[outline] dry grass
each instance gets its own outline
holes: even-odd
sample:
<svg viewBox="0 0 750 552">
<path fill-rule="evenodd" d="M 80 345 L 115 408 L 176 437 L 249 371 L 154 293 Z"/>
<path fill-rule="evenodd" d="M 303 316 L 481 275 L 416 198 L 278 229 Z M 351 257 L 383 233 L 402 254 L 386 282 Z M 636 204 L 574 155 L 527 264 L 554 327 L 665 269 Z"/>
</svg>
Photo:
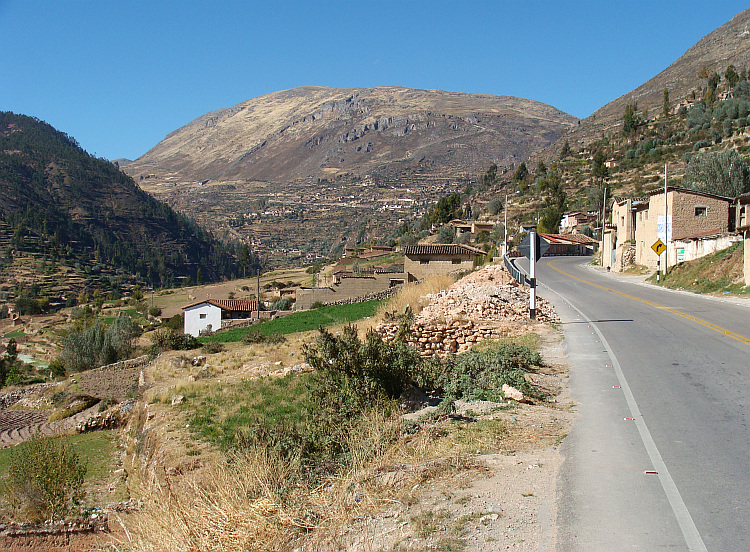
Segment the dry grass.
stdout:
<svg viewBox="0 0 750 552">
<path fill-rule="evenodd" d="M 353 454 L 349 468 L 314 484 L 303 477 L 299 459 L 283 460 L 260 449 L 230 458 L 205 469 L 199 479 L 165 477 L 157 471 L 144 469 L 137 495 L 148 497 L 145 507 L 128 522 L 129 547 L 140 552 L 222 551 L 226 552 L 291 550 L 296 548 L 321 551 L 347 549 L 346 531 L 357 519 L 392 505 L 414 503 L 414 485 L 455 475 L 458 471 L 475 468 L 475 464 L 467 460 L 467 453 L 478 448 L 477 440 L 488 441 L 504 432 L 500 425 L 496 432 L 468 430 L 471 436 L 440 424 L 425 429 L 416 435 L 398 438 L 402 428 L 399 417 L 373 412 L 346 436 Z"/>
<path fill-rule="evenodd" d="M 446 289 L 456 281 L 453 276 L 445 275 L 440 276 L 432 276 L 419 283 L 405 285 L 400 292 L 380 307 L 376 317 L 382 319 L 386 313 L 401 313 L 408 305 L 413 313 L 416 315 L 430 302 L 426 296 Z"/>
</svg>

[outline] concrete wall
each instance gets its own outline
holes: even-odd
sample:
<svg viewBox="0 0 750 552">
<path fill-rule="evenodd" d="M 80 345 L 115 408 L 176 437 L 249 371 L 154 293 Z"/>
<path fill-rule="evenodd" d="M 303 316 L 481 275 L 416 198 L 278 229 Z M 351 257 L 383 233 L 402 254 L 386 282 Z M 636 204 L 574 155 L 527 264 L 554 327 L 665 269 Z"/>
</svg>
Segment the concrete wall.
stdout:
<svg viewBox="0 0 750 552">
<path fill-rule="evenodd" d="M 314 302 L 329 303 L 341 301 L 376 293 L 391 288 L 391 280 L 398 280 L 409 281 L 408 274 L 404 273 L 385 273 L 359 277 L 344 277 L 339 284 L 323 288 L 302 288 L 297 291 L 296 310 L 308 310 Z"/>
<path fill-rule="evenodd" d="M 473 269 L 474 265 L 474 257 L 460 257 L 445 255 L 439 256 L 435 255 L 428 259 L 416 257 L 404 257 L 404 271 L 414 276 L 417 280 L 421 280 L 427 277 L 437 275 L 443 275 L 463 271 L 469 271 Z"/>
<path fill-rule="evenodd" d="M 674 266 L 677 262 L 694 260 L 704 256 L 729 247 L 741 238 L 735 235 L 723 234 L 723 235 L 700 239 L 688 240 L 675 240 L 667 253 L 669 257 L 669 266 Z"/>
<path fill-rule="evenodd" d="M 743 243 L 744 251 L 744 280 L 746 286 L 750 285 L 750 230 L 746 230 L 744 233 L 744 245 Z"/>
<path fill-rule="evenodd" d="M 189 334 L 195 337 L 199 336 L 200 332 L 206 329 L 210 325 L 213 332 L 221 328 L 221 308 L 217 306 L 207 303 L 201 303 L 188 308 L 184 312 L 184 333 Z"/>
</svg>

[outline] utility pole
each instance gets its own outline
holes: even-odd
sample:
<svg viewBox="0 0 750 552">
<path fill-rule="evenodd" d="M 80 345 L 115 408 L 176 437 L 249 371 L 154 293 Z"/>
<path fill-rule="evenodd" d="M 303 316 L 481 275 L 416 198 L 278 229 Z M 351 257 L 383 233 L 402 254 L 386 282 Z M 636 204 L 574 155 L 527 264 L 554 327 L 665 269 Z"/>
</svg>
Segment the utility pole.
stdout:
<svg viewBox="0 0 750 552">
<path fill-rule="evenodd" d="M 664 276 L 666 276 L 669 268 L 669 224 L 667 216 L 667 164 L 664 162 L 664 244 L 666 247 L 664 250 Z"/>
<path fill-rule="evenodd" d="M 507 187 L 506 189 L 505 197 L 504 222 L 504 231 L 503 250 L 502 252 L 504 257 L 507 253 L 507 218 L 508 202 L 508 198 Z"/>
<path fill-rule="evenodd" d="M 529 315 L 531 319 L 536 319 L 536 281 L 535 270 L 537 251 L 536 247 L 537 241 L 537 237 L 536 228 L 532 228 L 529 233 L 530 240 L 529 241 L 530 245 L 529 254 L 529 276 L 530 294 Z"/>
</svg>

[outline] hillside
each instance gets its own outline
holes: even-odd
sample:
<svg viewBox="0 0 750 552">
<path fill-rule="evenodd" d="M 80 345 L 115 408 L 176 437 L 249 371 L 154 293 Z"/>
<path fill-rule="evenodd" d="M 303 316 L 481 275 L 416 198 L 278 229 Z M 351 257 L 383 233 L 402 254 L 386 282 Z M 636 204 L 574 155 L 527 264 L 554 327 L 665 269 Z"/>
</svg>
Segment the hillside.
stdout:
<svg viewBox="0 0 750 552">
<path fill-rule="evenodd" d="M 328 255 L 344 242 L 355 243 L 383 235 L 400 219 L 416 215 L 442 195 L 462 189 L 494 163 L 501 167 L 509 167 L 556 140 L 575 123 L 576 119 L 550 106 L 518 98 L 390 87 L 348 89 L 305 87 L 270 94 L 204 115 L 169 135 L 143 156 L 123 168 L 146 190 L 229 237 L 247 239 L 264 250 L 291 255 Z"/>
<path fill-rule="evenodd" d="M 206 281 L 218 280 L 240 270 L 231 251 L 194 223 L 138 188 L 130 178 L 107 161 L 90 156 L 71 137 L 32 117 L 2 111 L 0 118 L 0 245 L 5 276 L 10 277 L 39 263 L 45 273 L 52 276 L 70 271 L 76 274 L 79 289 L 96 279 L 99 286 L 116 289 L 119 283 L 137 280 L 155 285 L 170 285 L 184 277 L 194 279 L 199 275 Z"/>
<path fill-rule="evenodd" d="M 738 72 L 743 68 L 750 68 L 750 8 L 736 15 L 733 19 L 707 35 L 689 49 L 677 60 L 647 82 L 602 107 L 585 119 L 567 135 L 545 150 L 545 158 L 549 160 L 555 157 L 567 140 L 573 149 L 587 146 L 592 142 L 612 133 L 616 133 L 621 129 L 622 119 L 626 106 L 636 103 L 640 111 L 645 110 L 650 114 L 660 111 L 663 105 L 663 91 L 667 89 L 672 106 L 688 98 L 696 91 L 699 99 L 703 90 L 707 85 L 707 79 L 698 76 L 705 67 L 708 76 L 716 72 L 723 76 L 728 65 L 734 64 Z"/>
</svg>

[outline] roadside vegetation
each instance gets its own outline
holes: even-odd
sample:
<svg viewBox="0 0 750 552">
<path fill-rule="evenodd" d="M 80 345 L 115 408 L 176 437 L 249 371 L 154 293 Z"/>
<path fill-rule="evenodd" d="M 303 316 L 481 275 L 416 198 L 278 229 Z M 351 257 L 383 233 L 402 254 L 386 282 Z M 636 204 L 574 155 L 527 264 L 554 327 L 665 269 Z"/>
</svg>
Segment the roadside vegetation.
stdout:
<svg viewBox="0 0 750 552">
<path fill-rule="evenodd" d="M 208 449 L 220 453 L 220 460 L 211 464 L 202 478 L 168 489 L 152 476 L 143 476 L 139 492 L 150 497 L 147 507 L 138 514 L 136 527 L 149 528 L 134 533 L 134 550 L 172 549 L 279 550 L 305 546 L 315 549 L 341 545 L 341 531 L 361 516 L 381 509 L 391 501 L 407 501 L 415 485 L 473 469 L 472 455 L 504 449 L 507 430 L 502 420 L 453 417 L 456 399 L 501 401 L 504 382 L 522 389 L 533 400 L 544 400 L 544 392 L 532 385 L 526 375 L 538 371 L 541 361 L 532 337 L 486 342 L 475 351 L 443 358 L 425 359 L 401 337 L 386 342 L 371 330 L 340 322 L 327 328 L 320 327 L 314 336 L 304 342 L 301 353 L 310 371 L 291 371 L 236 380 L 226 371 L 207 378 L 186 380 L 164 393 L 150 398 L 168 408 L 176 395 L 184 398 L 175 407 L 191 441 L 186 454 L 203 457 Z M 401 321 L 401 335 L 407 330 L 411 315 L 405 305 L 419 305 L 419 296 L 409 286 L 388 302 L 370 304 L 356 316 L 382 316 L 394 316 Z M 436 411 L 409 421 L 402 419 L 409 397 L 434 397 L 442 403 Z M 410 472 L 395 488 L 379 475 L 403 465 L 430 466 Z M 278 350 L 282 359 L 298 340 L 290 332 L 285 334 L 291 341 L 278 346 L 261 342 L 250 346 L 253 353 Z M 351 310 L 327 307 L 322 311 L 338 320 L 355 318 Z M 452 545 L 460 546 L 460 531 Z M 232 353 L 217 353 L 217 359 Z"/>
<path fill-rule="evenodd" d="M 743 268 L 743 257 L 744 253 L 742 241 L 728 248 L 695 260 L 678 264 L 669 268 L 668 273 L 661 278 L 661 285 L 674 289 L 678 289 L 705 294 L 721 294 L 745 296 L 750 294 L 750 289 L 744 285 Z M 656 279 L 654 274 L 648 279 L 654 283 Z"/>
</svg>

